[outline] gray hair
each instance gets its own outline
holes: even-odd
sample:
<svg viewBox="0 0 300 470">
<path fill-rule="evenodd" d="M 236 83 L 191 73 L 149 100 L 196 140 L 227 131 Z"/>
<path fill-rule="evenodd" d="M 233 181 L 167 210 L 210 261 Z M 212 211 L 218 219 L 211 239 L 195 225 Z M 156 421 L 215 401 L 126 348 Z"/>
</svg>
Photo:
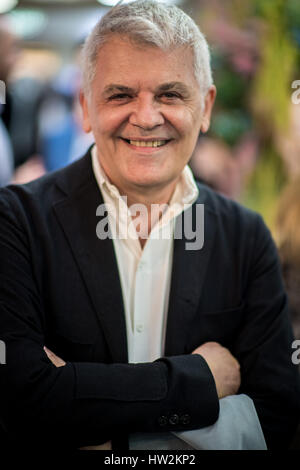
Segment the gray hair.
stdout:
<svg viewBox="0 0 300 470">
<path fill-rule="evenodd" d="M 203 35 L 193 20 L 180 9 L 173 5 L 168 5 L 151 0 L 137 0 L 127 4 L 118 4 L 106 13 L 95 26 L 87 38 L 83 47 L 81 61 L 83 77 L 83 89 L 88 95 L 95 75 L 96 63 L 100 48 L 114 34 L 125 36 L 137 43 L 155 46 L 167 51 L 175 47 L 185 46 L 190 47 L 193 53 L 195 77 L 199 84 L 200 91 L 204 96 L 213 82 L 210 64 L 210 55 L 208 45 Z"/>
</svg>

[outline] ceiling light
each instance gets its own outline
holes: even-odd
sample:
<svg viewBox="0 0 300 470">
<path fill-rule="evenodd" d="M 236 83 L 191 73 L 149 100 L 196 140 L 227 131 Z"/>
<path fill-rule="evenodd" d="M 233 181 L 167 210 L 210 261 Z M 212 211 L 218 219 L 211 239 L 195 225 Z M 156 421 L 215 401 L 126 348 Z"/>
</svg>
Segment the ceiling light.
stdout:
<svg viewBox="0 0 300 470">
<path fill-rule="evenodd" d="M 47 22 L 47 18 L 45 13 L 41 11 L 37 10 L 28 9 L 24 10 L 22 9 L 18 9 L 8 14 L 11 23 L 16 34 L 23 38 L 32 38 L 36 36 L 42 32 L 46 26 Z"/>
<path fill-rule="evenodd" d="M 0 13 L 5 13 L 11 10 L 12 9 L 17 5 L 18 1 L 19 0 L 1 0 L 0 7 Z"/>
</svg>

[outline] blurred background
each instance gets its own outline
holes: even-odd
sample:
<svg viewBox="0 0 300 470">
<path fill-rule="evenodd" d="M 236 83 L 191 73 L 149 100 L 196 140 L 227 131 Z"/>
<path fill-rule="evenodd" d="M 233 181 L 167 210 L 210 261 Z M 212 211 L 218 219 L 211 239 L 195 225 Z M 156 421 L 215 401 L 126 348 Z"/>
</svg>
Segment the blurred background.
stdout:
<svg viewBox="0 0 300 470">
<path fill-rule="evenodd" d="M 173 0 L 199 24 L 211 47 L 213 74 L 218 93 L 210 131 L 205 136 L 201 135 L 190 163 L 196 176 L 221 193 L 261 213 L 270 229 L 279 247 L 284 277 L 289 295 L 296 338 L 300 338 L 300 92 L 300 0 Z M 93 137 L 82 132 L 80 122 L 81 118 L 77 95 L 80 85 L 79 52 L 86 35 L 97 21 L 117 1 L 111 0 L 0 0 L 0 111 L 0 186 L 10 182 L 23 183 L 63 166 L 81 157 L 93 141 Z"/>
</svg>

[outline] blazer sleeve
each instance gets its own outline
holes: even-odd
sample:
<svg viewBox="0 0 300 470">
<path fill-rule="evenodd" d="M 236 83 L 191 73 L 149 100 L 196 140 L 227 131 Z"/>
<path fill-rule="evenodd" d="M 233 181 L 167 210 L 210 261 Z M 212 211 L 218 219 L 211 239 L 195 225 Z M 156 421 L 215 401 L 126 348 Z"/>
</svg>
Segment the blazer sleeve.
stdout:
<svg viewBox="0 0 300 470">
<path fill-rule="evenodd" d="M 251 261 L 251 266 L 244 296 L 245 302 L 245 315 L 241 329 L 237 337 L 233 351 L 241 365 L 242 386 L 240 391 L 251 397 L 254 402 L 266 440 L 269 449 L 287 448 L 299 420 L 300 394 L 298 368 L 292 362 L 292 349 L 293 335 L 290 323 L 287 298 L 284 290 L 279 259 L 276 248 L 269 231 L 262 220 L 261 216 L 255 215 L 256 219 L 253 248 L 249 254 Z"/>
<path fill-rule="evenodd" d="M 43 350 L 47 325 L 43 305 L 45 301 L 36 281 L 39 274 L 34 268 L 32 258 L 35 248 L 29 245 L 28 230 L 32 229 L 29 225 L 28 216 L 22 213 L 23 208 L 12 191 L 6 189 L 0 191 L 0 338 L 6 344 L 6 364 L 0 366 L 1 413 L 8 433 L 16 442 L 33 442 L 39 446 L 48 445 L 79 446 L 97 444 L 112 439 L 114 435 L 138 431 L 176 431 L 203 427 L 214 423 L 218 418 L 219 404 L 213 377 L 204 359 L 198 355 L 192 355 L 163 358 L 153 363 L 137 364 L 67 363 L 64 367 L 56 368 L 47 357 Z"/>
</svg>

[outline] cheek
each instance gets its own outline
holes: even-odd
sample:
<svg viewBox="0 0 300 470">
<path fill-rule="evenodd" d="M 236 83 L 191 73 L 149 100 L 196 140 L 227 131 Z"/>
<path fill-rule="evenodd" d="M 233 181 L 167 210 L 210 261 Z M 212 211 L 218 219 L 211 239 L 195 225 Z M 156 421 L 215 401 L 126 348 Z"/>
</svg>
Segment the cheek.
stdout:
<svg viewBox="0 0 300 470">
<path fill-rule="evenodd" d="M 126 121 L 127 117 L 127 113 L 118 111 L 118 112 L 113 109 L 105 110 L 100 109 L 95 117 L 96 126 L 98 134 L 103 138 L 108 138 L 116 136 L 119 136 L 123 126 Z"/>
<path fill-rule="evenodd" d="M 200 129 L 200 123 L 195 120 L 191 114 L 187 114 L 183 119 L 177 121 L 176 129 L 179 134 L 180 138 L 178 144 L 179 144 L 178 149 L 178 160 L 180 164 L 183 162 L 187 163 L 190 159 L 196 145 Z"/>
<path fill-rule="evenodd" d="M 199 115 L 198 117 L 193 113 L 186 109 L 179 108 L 172 110 L 171 114 L 165 116 L 171 124 L 173 128 L 177 131 L 178 134 L 181 139 L 186 141 L 198 134 L 200 127 Z"/>
</svg>

